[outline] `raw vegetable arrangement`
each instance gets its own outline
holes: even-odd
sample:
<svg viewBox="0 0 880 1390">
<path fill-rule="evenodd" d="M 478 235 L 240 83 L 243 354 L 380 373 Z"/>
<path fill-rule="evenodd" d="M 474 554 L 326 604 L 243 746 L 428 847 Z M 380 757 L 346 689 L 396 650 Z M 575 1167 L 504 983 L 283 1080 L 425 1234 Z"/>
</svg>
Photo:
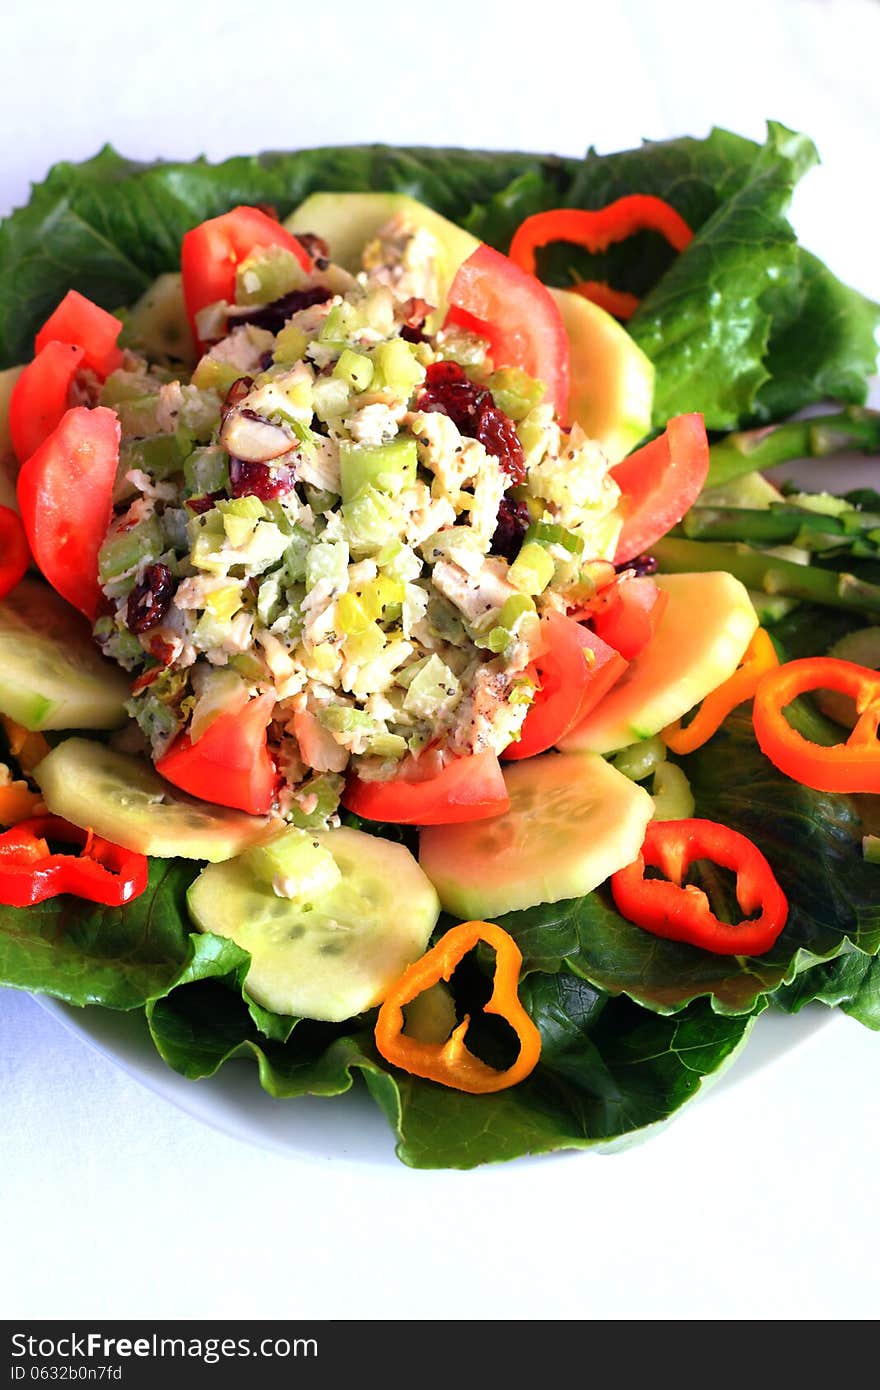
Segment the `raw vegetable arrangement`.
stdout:
<svg viewBox="0 0 880 1390">
<path fill-rule="evenodd" d="M 394 1127 L 399 1158 L 416 1167 L 464 1167 L 563 1148 L 614 1147 L 670 1118 L 739 1053 L 760 1013 L 820 1001 L 880 1029 L 880 492 L 835 489 L 834 455 L 880 452 L 880 418 L 865 406 L 880 311 L 798 245 L 785 216 L 794 184 L 816 156 L 807 139 L 771 123 L 763 147 L 725 131 L 584 159 L 379 147 L 317 150 L 197 164 L 136 166 L 107 149 L 86 165 L 61 165 L 0 228 L 0 983 L 82 1004 L 143 1011 L 161 1057 L 192 1080 L 248 1056 L 272 1096 L 339 1095 L 361 1078 Z M 829 457 L 827 492 L 776 487 L 764 470 L 801 456 Z"/>
</svg>

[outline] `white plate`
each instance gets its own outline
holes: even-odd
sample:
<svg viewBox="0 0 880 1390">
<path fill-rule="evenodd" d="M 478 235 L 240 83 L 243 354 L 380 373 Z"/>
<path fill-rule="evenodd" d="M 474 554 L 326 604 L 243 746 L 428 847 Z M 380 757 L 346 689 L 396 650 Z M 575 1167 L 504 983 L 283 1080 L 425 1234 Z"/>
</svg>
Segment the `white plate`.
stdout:
<svg viewBox="0 0 880 1390">
<path fill-rule="evenodd" d="M 259 1085 L 255 1067 L 244 1062 L 228 1062 L 215 1077 L 195 1082 L 181 1077 L 166 1066 L 153 1047 L 143 1016 L 95 1008 L 75 1009 L 45 996 L 36 1001 L 69 1029 L 140 1082 L 196 1118 L 240 1140 L 297 1158 L 372 1164 L 394 1162 L 394 1138 L 384 1117 L 358 1080 L 350 1092 L 336 1098 L 303 1097 L 292 1100 L 273 1100 Z M 793 1016 L 769 1012 L 759 1019 L 743 1054 L 714 1086 L 705 1089 L 704 1096 L 722 1096 L 730 1085 L 755 1076 L 757 1072 L 812 1037 L 836 1015 L 818 1005 Z M 877 486 L 877 461 L 853 455 L 829 465 L 816 459 L 774 469 L 770 476 L 778 480 L 794 476 L 804 488 L 843 491 L 857 487 Z M 873 390 L 872 402 L 880 398 L 880 389 Z"/>
<path fill-rule="evenodd" d="M 383 1115 L 358 1081 L 347 1094 L 333 1098 L 301 1097 L 294 1100 L 275 1100 L 261 1089 L 254 1066 L 236 1062 L 224 1064 L 217 1076 L 195 1083 L 172 1072 L 154 1050 L 143 1016 L 94 1008 L 76 1009 L 40 995 L 36 1001 L 66 1027 L 143 1084 L 198 1119 L 234 1137 L 271 1150 L 302 1158 L 375 1164 L 393 1161 L 394 1138 Z M 820 1005 L 792 1017 L 768 1012 L 758 1020 L 744 1053 L 706 1094 L 722 1095 L 727 1087 L 754 1074 L 813 1035 L 833 1016 Z M 806 489 L 839 491 L 878 485 L 876 460 L 853 455 L 829 465 L 823 460 L 807 460 L 779 467 L 769 473 L 776 481 L 793 478 Z M 871 391 L 871 404 L 880 405 L 880 379 Z"/>
</svg>

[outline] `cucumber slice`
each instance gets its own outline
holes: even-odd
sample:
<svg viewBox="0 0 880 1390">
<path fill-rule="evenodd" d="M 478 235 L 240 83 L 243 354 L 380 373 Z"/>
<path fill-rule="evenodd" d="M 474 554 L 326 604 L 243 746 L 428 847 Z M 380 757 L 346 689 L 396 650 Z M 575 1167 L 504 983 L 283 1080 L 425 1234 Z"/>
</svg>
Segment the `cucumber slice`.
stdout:
<svg viewBox="0 0 880 1390">
<path fill-rule="evenodd" d="M 686 713 L 735 671 L 759 622 L 746 588 L 730 574 L 722 571 L 655 576 L 658 584 L 670 595 L 656 635 L 642 653 L 632 661 L 626 673 L 589 715 L 557 745 L 565 752 L 586 751 L 609 753 L 652 736 Z"/>
<path fill-rule="evenodd" d="M 390 987 L 407 966 L 423 954 L 440 911 L 436 892 L 406 847 L 352 829 L 340 828 L 314 833 L 315 843 L 331 852 L 342 875 L 341 883 L 310 901 L 278 897 L 251 867 L 248 856 L 207 867 L 189 889 L 188 906 L 194 923 L 201 930 L 228 937 L 252 955 L 246 988 L 256 1002 L 279 1014 L 334 1022 L 345 1020 L 381 1002 Z"/>
<path fill-rule="evenodd" d="M 31 731 L 78 728 L 108 729 L 120 726 L 126 719 L 124 703 L 129 693 L 127 676 L 99 653 L 87 623 L 51 589 L 40 583 L 25 578 L 0 605 L 0 710 Z"/>
<path fill-rule="evenodd" d="M 491 920 L 507 912 L 586 895 L 616 871 L 636 860 L 655 806 L 649 793 L 596 755 L 558 755 L 552 753 L 506 766 L 503 773 L 511 804 L 503 815 L 485 820 L 421 830 L 419 862 L 438 891 L 443 908 L 465 919 Z"/>
<path fill-rule="evenodd" d="M 39 763 L 33 773 L 50 811 L 123 847 L 158 858 L 188 858 L 216 862 L 231 858 L 278 830 L 278 822 L 203 802 L 176 790 L 141 759 L 122 753 L 87 739 L 74 737 L 59 744 Z"/>
<path fill-rule="evenodd" d="M 424 204 L 405 194 L 368 192 L 364 193 L 316 193 L 309 196 L 284 222 L 285 228 L 294 233 L 312 233 L 323 237 L 328 243 L 332 260 L 352 272 L 360 271 L 362 251 L 389 220 L 397 216 L 412 231 L 422 228 L 432 234 L 438 243 L 437 271 L 440 290 L 440 301 L 430 322 L 442 323 L 448 306 L 446 296 L 458 268 L 482 243 L 470 233 L 449 221 Z"/>
<path fill-rule="evenodd" d="M 559 308 L 570 344 L 571 386 L 568 413 L 572 421 L 578 422 L 589 437 L 598 441 L 612 464 L 617 463 L 650 431 L 654 388 L 654 366 L 627 331 L 614 317 L 579 294 L 550 287 L 550 292 Z"/>
</svg>

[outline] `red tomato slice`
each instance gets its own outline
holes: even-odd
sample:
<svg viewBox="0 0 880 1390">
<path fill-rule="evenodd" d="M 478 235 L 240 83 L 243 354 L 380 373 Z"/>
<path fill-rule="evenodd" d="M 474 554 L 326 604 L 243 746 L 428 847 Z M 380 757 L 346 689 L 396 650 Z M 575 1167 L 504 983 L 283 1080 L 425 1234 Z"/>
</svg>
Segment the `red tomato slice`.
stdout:
<svg viewBox="0 0 880 1390">
<path fill-rule="evenodd" d="M 155 765 L 158 772 L 175 786 L 201 799 L 257 815 L 267 814 L 271 806 L 277 782 L 276 769 L 268 750 L 266 729 L 275 702 L 272 694 L 252 699 L 243 709 L 220 715 L 193 745 L 188 734 L 181 734 Z"/>
<path fill-rule="evenodd" d="M 120 426 L 116 413 L 111 409 L 77 407 L 67 411 L 59 425 L 20 469 L 17 492 L 21 516 L 34 558 L 50 585 L 91 620 L 94 616 L 100 594 L 97 572 L 98 554 L 112 516 L 112 496 L 118 465 Z"/>
<path fill-rule="evenodd" d="M 624 672 L 628 663 L 622 656 L 594 633 L 572 619 L 550 611 L 542 620 L 545 636 L 545 650 L 533 662 L 541 685 L 522 726 L 520 739 L 507 747 L 503 755 L 505 759 L 521 759 L 543 752 L 552 747 L 591 710 Z"/>
<path fill-rule="evenodd" d="M 364 819 L 401 824 L 428 825 L 449 824 L 486 818 L 502 814 L 510 804 L 497 756 L 491 750 L 461 757 L 445 765 L 439 775 L 420 781 L 410 780 L 400 777 L 384 782 L 362 781 L 356 777 L 349 777 L 342 799 L 343 805 Z"/>
<path fill-rule="evenodd" d="M 444 326 L 454 324 L 475 332 L 489 341 L 495 368 L 514 367 L 543 382 L 560 418 L 565 419 L 569 395 L 569 344 L 559 309 L 545 286 L 506 257 L 483 244 L 461 265 L 452 283 L 448 297 L 450 306 Z"/>
<path fill-rule="evenodd" d="M 22 371 L 15 384 L 10 398 L 9 415 L 9 429 L 14 451 L 20 463 L 24 463 L 56 429 L 70 405 L 70 392 L 76 375 L 86 360 L 83 347 L 50 341 Z"/>
<path fill-rule="evenodd" d="M 196 316 L 200 310 L 221 300 L 234 301 L 236 268 L 258 249 L 277 246 L 292 251 L 306 272 L 312 269 L 312 261 L 302 244 L 275 220 L 256 207 L 241 205 L 220 216 L 205 221 L 185 234 L 181 249 L 181 265 L 185 303 L 194 338 L 197 343 Z"/>
<path fill-rule="evenodd" d="M 6 597 L 15 587 L 24 575 L 30 560 L 30 554 L 24 526 L 19 515 L 10 508 L 0 506 L 0 600 Z"/>
<path fill-rule="evenodd" d="M 607 601 L 592 616 L 592 628 L 600 638 L 628 661 L 632 660 L 645 648 L 655 632 L 668 599 L 668 594 L 647 576 L 622 578 L 609 587 Z"/>
<path fill-rule="evenodd" d="M 123 326 L 121 321 L 76 291 L 70 290 L 37 334 L 35 341 L 35 350 L 38 355 L 50 341 L 81 347 L 85 353 L 84 364 L 104 379 L 121 365 L 123 356 L 116 342 Z"/>
<path fill-rule="evenodd" d="M 622 492 L 626 518 L 615 555 L 615 563 L 621 564 L 644 552 L 675 525 L 697 498 L 705 483 L 709 466 L 709 450 L 703 416 L 695 413 L 676 416 L 668 421 L 664 434 L 630 454 L 610 471 Z"/>
</svg>

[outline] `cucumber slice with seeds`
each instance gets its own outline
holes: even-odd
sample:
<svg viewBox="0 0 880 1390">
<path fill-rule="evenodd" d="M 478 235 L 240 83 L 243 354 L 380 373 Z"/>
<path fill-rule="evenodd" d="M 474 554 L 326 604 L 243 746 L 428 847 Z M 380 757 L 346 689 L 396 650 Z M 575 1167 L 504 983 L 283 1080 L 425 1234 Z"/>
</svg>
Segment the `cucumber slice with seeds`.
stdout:
<svg viewBox="0 0 880 1390">
<path fill-rule="evenodd" d="M 100 654 L 87 623 L 72 608 L 44 584 L 25 578 L 0 605 L 0 711 L 32 731 L 78 728 L 112 729 L 126 722 L 124 703 L 129 694 L 129 677 Z"/>
<path fill-rule="evenodd" d="M 419 862 L 439 893 L 442 908 L 463 918 L 491 920 L 507 912 L 585 895 L 637 857 L 655 806 L 649 793 L 595 754 L 550 754 L 506 766 L 503 777 L 510 796 L 510 809 L 499 817 L 456 825 L 428 827 L 421 831 Z"/>
<path fill-rule="evenodd" d="M 423 954 L 440 911 L 437 893 L 406 847 L 348 828 L 313 833 L 315 844 L 333 854 L 342 880 L 329 890 L 316 893 L 312 899 L 278 897 L 249 861 L 250 855 L 206 868 L 188 891 L 188 905 L 193 922 L 201 930 L 228 937 L 252 955 L 246 986 L 254 1001 L 282 1015 L 340 1022 L 380 1003 L 390 987 L 407 966 Z"/>
<path fill-rule="evenodd" d="M 87 739 L 74 737 L 59 744 L 39 763 L 33 773 L 50 811 L 127 849 L 161 858 L 189 858 L 215 862 L 234 857 L 277 830 L 277 822 L 197 800 L 174 788 L 141 759 L 122 753 Z"/>
</svg>

